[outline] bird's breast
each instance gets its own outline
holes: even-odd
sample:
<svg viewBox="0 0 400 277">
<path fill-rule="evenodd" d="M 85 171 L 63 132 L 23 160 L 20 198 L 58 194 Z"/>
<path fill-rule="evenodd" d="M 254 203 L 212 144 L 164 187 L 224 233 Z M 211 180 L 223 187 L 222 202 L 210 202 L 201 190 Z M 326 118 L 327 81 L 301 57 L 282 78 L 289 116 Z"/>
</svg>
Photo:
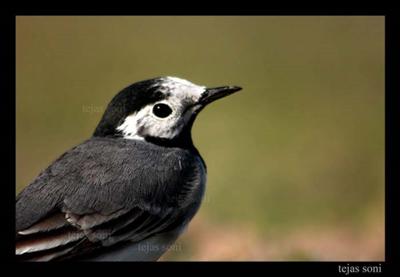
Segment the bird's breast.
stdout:
<svg viewBox="0 0 400 277">
<path fill-rule="evenodd" d="M 204 163 L 200 157 L 196 157 L 195 161 L 190 177 L 186 180 L 184 185 L 181 189 L 181 195 L 183 200 L 181 203 L 182 207 L 188 207 L 188 218 L 191 219 L 195 214 L 199 208 L 205 193 L 206 182 L 207 180 L 206 168 Z"/>
</svg>

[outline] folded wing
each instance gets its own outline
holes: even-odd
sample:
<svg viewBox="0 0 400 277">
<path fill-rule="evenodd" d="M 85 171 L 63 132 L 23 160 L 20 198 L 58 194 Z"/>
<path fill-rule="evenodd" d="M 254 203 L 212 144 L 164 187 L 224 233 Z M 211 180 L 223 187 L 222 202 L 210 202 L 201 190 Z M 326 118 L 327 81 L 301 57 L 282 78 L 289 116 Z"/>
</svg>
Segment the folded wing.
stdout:
<svg viewBox="0 0 400 277">
<path fill-rule="evenodd" d="M 17 214 L 16 255 L 19 260 L 44 261 L 68 259 L 93 255 L 115 245 L 140 241 L 155 234 L 166 232 L 183 225 L 192 217 L 200 202 L 203 189 L 199 180 L 204 173 L 204 167 L 200 166 L 189 153 L 168 152 L 164 153 L 132 142 L 110 140 L 104 139 L 92 139 L 61 156 L 17 197 Z M 145 161 L 141 164 L 135 163 L 135 156 Z"/>
</svg>

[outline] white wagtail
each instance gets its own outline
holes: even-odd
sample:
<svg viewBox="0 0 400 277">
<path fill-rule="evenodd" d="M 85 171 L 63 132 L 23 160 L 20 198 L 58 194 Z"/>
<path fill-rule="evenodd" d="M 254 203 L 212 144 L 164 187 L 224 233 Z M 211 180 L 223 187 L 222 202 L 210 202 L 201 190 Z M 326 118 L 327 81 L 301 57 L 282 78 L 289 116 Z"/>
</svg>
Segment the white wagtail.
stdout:
<svg viewBox="0 0 400 277">
<path fill-rule="evenodd" d="M 120 91 L 108 105 L 92 137 L 61 155 L 16 197 L 16 255 L 18 260 L 42 261 L 57 260 L 126 261 L 146 261 L 157 260 L 175 241 L 198 210 L 204 193 L 206 180 L 206 165 L 192 142 L 191 129 L 197 114 L 209 103 L 240 90 L 238 86 L 227 86 L 215 88 L 207 88 L 176 77 L 161 77 L 135 83 Z"/>
</svg>

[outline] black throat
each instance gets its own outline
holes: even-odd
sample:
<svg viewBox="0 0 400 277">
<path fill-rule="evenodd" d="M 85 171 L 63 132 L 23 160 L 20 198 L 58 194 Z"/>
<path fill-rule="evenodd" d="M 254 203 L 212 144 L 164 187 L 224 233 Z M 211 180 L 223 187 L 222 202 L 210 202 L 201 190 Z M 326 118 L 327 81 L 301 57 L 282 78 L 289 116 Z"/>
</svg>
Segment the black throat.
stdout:
<svg viewBox="0 0 400 277">
<path fill-rule="evenodd" d="M 167 147 L 174 147 L 191 150 L 195 150 L 196 153 L 198 151 L 197 150 L 194 146 L 191 134 L 191 131 L 195 118 L 194 116 L 182 130 L 179 135 L 173 138 L 161 138 L 157 137 L 147 136 L 145 138 L 146 141 L 160 146 Z"/>
<path fill-rule="evenodd" d="M 161 146 L 166 147 L 174 147 L 178 148 L 189 149 L 189 150 L 194 148 L 193 142 L 190 135 L 189 137 L 184 136 L 180 136 L 172 139 L 160 138 L 150 136 L 146 136 L 148 137 L 145 137 L 145 141 Z"/>
</svg>

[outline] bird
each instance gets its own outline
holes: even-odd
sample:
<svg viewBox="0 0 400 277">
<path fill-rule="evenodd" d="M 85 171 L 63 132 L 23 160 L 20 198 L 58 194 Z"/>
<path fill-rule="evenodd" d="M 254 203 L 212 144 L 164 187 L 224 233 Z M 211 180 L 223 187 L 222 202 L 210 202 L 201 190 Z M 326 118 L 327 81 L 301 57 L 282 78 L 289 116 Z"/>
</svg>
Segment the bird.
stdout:
<svg viewBox="0 0 400 277">
<path fill-rule="evenodd" d="M 120 91 L 111 99 L 91 137 L 67 151 L 59 157 L 45 169 L 27 186 L 16 196 L 16 261 L 157 261 L 175 242 L 186 229 L 189 223 L 198 211 L 205 192 L 207 169 L 204 161 L 193 142 L 191 132 L 193 124 L 200 111 L 210 103 L 241 90 L 240 86 L 225 86 L 208 88 L 177 77 L 166 76 L 149 79 L 133 83 Z"/>
</svg>

